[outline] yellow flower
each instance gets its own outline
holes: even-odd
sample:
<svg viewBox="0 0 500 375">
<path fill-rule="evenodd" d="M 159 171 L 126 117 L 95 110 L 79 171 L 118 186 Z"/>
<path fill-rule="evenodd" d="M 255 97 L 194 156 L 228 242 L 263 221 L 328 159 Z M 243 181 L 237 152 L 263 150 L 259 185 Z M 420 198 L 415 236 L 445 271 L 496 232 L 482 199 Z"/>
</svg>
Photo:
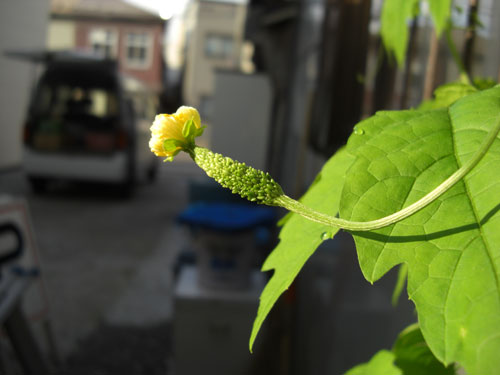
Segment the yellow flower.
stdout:
<svg viewBox="0 0 500 375">
<path fill-rule="evenodd" d="M 157 115 L 150 129 L 152 134 L 149 144 L 150 149 L 155 155 L 160 156 L 167 157 L 168 160 L 172 160 L 174 156 L 182 150 L 186 151 L 194 145 L 194 138 L 202 134 L 201 120 L 198 111 L 194 108 L 185 106 L 181 106 L 174 114 L 161 114 Z M 168 150 L 165 146 L 167 140 L 173 140 L 169 144 Z"/>
</svg>

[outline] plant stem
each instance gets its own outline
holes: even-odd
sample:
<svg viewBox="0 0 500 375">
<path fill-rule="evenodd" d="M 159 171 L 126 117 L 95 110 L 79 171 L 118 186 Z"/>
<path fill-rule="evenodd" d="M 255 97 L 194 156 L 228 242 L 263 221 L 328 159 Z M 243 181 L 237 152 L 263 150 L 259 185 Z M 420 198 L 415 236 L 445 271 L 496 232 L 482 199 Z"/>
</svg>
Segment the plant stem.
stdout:
<svg viewBox="0 0 500 375">
<path fill-rule="evenodd" d="M 464 46 L 462 55 L 462 59 L 464 63 L 464 67 L 470 76 L 472 72 L 473 59 L 474 55 L 474 47 L 476 35 L 477 21 L 479 4 L 479 0 L 469 0 L 469 12 L 466 31 L 465 36 Z"/>
<path fill-rule="evenodd" d="M 472 81 L 469 76 L 454 42 L 452 37 L 451 30 L 451 24 L 447 24 L 449 25 L 445 28 L 445 35 L 447 44 L 454 61 L 460 72 L 461 78 L 467 82 L 465 83 L 472 85 Z"/>
<path fill-rule="evenodd" d="M 447 179 L 433 190 L 422 198 L 409 206 L 397 212 L 385 217 L 375 220 L 364 222 L 359 222 L 346 220 L 321 213 L 316 211 L 285 195 L 281 195 L 275 199 L 275 203 L 308 219 L 326 225 L 352 231 L 369 231 L 385 227 L 400 221 L 412 215 L 430 204 L 447 191 L 458 182 L 474 168 L 485 155 L 496 138 L 500 130 L 500 117 L 475 154 L 460 168 Z"/>
</svg>

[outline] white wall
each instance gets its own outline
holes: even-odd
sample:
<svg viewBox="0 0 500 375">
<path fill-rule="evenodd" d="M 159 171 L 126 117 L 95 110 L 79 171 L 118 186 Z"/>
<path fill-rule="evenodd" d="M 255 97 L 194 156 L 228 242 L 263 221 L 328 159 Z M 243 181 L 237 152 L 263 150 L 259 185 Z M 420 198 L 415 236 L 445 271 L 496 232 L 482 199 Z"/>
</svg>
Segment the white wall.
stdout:
<svg viewBox="0 0 500 375">
<path fill-rule="evenodd" d="M 49 0 L 0 0 L 0 7 L 0 169 L 21 165 L 22 152 L 21 147 L 21 133 L 29 96 L 29 91 L 32 85 L 34 68 L 28 63 L 9 59 L 4 56 L 5 50 L 14 49 L 41 49 L 45 47 L 46 34 L 49 12 Z"/>
<path fill-rule="evenodd" d="M 192 3 L 187 10 L 187 30 L 191 32 L 188 39 L 187 52 L 186 71 L 184 81 L 183 93 L 186 104 L 191 106 L 200 107 L 202 97 L 213 99 L 215 84 L 215 69 L 236 70 L 240 69 L 241 51 L 243 40 L 244 25 L 246 17 L 246 7 L 242 1 L 235 2 L 231 1 L 218 1 L 216 2 L 199 0 Z M 205 55 L 206 36 L 210 34 L 229 36 L 233 36 L 233 52 L 228 58 L 210 58 Z M 202 113 L 204 108 L 198 108 Z"/>
<path fill-rule="evenodd" d="M 215 152 L 220 153 L 258 169 L 265 170 L 268 144 L 268 138 L 271 115 L 271 106 L 272 100 L 270 83 L 266 75 L 247 75 L 234 72 L 216 71 L 216 81 L 213 120 L 210 124 L 212 128 L 211 147 Z"/>
</svg>

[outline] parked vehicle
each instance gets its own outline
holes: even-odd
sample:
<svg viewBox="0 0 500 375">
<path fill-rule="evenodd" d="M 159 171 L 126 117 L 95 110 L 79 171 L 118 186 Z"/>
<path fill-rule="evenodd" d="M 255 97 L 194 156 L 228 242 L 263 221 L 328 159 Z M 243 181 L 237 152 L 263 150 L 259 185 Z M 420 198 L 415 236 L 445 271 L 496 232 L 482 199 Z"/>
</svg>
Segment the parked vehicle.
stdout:
<svg viewBox="0 0 500 375">
<path fill-rule="evenodd" d="M 34 191 L 43 191 L 50 180 L 58 179 L 84 181 L 106 182 L 117 185 L 123 194 L 129 194 L 137 181 L 145 179 L 153 180 L 157 170 L 157 159 L 148 149 L 149 129 L 156 112 L 156 98 L 140 81 L 118 74 L 117 62 L 78 54 L 65 53 L 59 55 L 50 53 L 43 60 L 45 68 L 35 87 L 24 128 L 24 168 Z"/>
</svg>

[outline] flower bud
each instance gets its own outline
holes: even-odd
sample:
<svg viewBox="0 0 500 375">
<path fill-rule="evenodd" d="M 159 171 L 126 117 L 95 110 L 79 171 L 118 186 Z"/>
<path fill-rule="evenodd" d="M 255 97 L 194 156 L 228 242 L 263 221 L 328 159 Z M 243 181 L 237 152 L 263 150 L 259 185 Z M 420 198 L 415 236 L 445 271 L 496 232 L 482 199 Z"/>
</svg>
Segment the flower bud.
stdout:
<svg viewBox="0 0 500 375">
<path fill-rule="evenodd" d="M 150 129 L 152 135 L 149 144 L 150 149 L 155 155 L 167 157 L 167 160 L 171 161 L 175 155 L 182 151 L 191 152 L 194 147 L 194 139 L 202 134 L 204 129 L 201 125 L 200 115 L 196 109 L 191 107 L 182 106 L 173 114 L 161 114 L 157 115 Z"/>
</svg>

